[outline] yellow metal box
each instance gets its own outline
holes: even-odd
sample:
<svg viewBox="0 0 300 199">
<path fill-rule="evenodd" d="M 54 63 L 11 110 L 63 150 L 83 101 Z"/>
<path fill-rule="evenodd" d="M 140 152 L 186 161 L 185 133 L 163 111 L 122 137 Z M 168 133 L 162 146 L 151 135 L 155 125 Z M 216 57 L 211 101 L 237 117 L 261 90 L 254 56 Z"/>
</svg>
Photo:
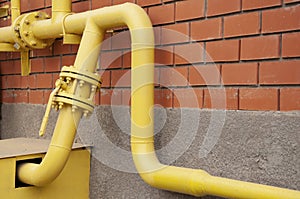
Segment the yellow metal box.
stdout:
<svg viewBox="0 0 300 199">
<path fill-rule="evenodd" d="M 0 198 L 7 199 L 85 199 L 89 198 L 89 186 L 90 164 L 90 153 L 89 149 L 79 144 L 74 144 L 68 161 L 65 167 L 59 176 L 50 184 L 44 187 L 38 187 L 27 185 L 19 181 L 16 177 L 16 168 L 18 163 L 27 162 L 39 163 L 42 159 L 47 151 L 50 141 L 46 140 L 19 138 L 14 139 L 0 140 Z"/>
</svg>

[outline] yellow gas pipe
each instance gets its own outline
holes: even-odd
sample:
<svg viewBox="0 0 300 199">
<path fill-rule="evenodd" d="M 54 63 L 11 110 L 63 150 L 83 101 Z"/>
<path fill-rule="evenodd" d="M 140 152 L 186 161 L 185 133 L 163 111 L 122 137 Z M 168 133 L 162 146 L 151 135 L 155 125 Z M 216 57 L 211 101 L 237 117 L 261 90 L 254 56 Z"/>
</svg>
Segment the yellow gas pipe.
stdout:
<svg viewBox="0 0 300 199">
<path fill-rule="evenodd" d="M 88 84 L 80 84 L 80 73 L 87 74 L 94 73 L 101 42 L 103 38 L 103 31 L 110 28 L 126 25 L 130 28 L 132 43 L 132 84 L 131 117 L 131 145 L 133 158 L 137 169 L 144 181 L 154 187 L 167 190 L 198 196 L 202 196 L 207 194 L 232 198 L 300 198 L 300 192 L 298 191 L 245 182 L 210 176 L 206 171 L 170 166 L 161 164 L 156 156 L 153 141 L 153 102 L 154 47 L 154 40 L 151 22 L 143 10 L 134 4 L 126 3 L 126 4 L 109 7 L 63 17 L 59 14 L 56 20 L 48 20 L 36 21 L 31 25 L 34 36 L 40 39 L 56 38 L 61 37 L 64 31 L 74 34 L 84 33 L 74 66 L 65 71 L 77 71 L 79 77 L 75 78 L 68 82 L 66 77 L 62 75 L 56 86 L 61 87 L 63 92 L 57 94 L 57 101 L 61 109 L 49 149 L 41 164 L 25 163 L 18 168 L 18 176 L 22 182 L 38 186 L 43 186 L 51 182 L 59 175 L 67 160 L 74 138 L 77 126 L 83 113 L 86 113 L 84 109 L 76 109 L 72 103 L 61 103 L 65 92 L 77 100 L 79 95 L 84 98 L 90 98 L 92 91 Z M 0 43 L 5 42 L 11 43 L 15 42 L 8 27 L 0 28 L 0 34 L 8 37 L 0 39 Z M 59 4 L 58 0 L 52 3 Z"/>
<path fill-rule="evenodd" d="M 20 0 L 11 0 L 11 20 L 14 21 L 15 21 L 15 20 L 19 15 L 20 17 L 20 11 L 21 13 L 20 8 Z"/>
</svg>

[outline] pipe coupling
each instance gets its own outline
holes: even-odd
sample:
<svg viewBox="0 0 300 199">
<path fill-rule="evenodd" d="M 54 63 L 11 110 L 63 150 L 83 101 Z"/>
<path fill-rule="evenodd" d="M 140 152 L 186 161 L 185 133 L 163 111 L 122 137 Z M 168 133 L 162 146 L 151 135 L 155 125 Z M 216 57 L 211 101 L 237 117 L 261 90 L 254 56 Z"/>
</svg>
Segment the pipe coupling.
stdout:
<svg viewBox="0 0 300 199">
<path fill-rule="evenodd" d="M 62 109 L 64 104 L 68 104 L 72 106 L 72 111 L 74 112 L 78 110 L 78 109 L 83 111 L 84 116 L 87 116 L 92 113 L 95 105 L 94 103 L 94 99 L 96 91 L 101 87 L 102 82 L 100 77 L 97 73 L 93 73 L 86 71 L 80 71 L 76 68 L 72 66 L 64 66 L 61 71 L 60 76 L 56 83 L 60 88 L 54 97 L 52 102 L 52 106 L 57 109 Z M 82 89 L 89 89 L 89 97 L 85 98 L 81 95 Z M 66 92 L 66 88 L 70 85 L 76 86 L 75 92 Z"/>
<path fill-rule="evenodd" d="M 40 39 L 36 37 L 33 33 L 32 29 L 34 22 L 42 20 L 49 19 L 50 17 L 47 13 L 41 12 L 32 12 L 34 13 L 30 13 L 22 15 L 16 18 L 12 25 L 12 29 L 14 37 L 15 42 L 14 46 L 17 50 L 24 49 L 42 49 L 47 47 L 51 45 L 54 41 L 54 39 Z"/>
</svg>

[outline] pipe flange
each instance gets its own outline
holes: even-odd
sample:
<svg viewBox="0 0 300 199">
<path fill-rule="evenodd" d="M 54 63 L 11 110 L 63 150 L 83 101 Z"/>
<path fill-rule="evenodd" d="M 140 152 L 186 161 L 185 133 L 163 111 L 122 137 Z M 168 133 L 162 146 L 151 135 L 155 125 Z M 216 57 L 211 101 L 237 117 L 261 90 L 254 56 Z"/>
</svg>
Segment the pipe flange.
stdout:
<svg viewBox="0 0 300 199">
<path fill-rule="evenodd" d="M 21 19 L 17 25 L 19 24 L 19 29 L 17 26 L 16 30 L 19 30 L 19 33 L 21 41 L 21 46 L 24 48 L 28 48 L 41 49 L 45 48 L 49 46 L 53 43 L 55 39 L 40 39 L 36 37 L 33 33 L 32 28 L 32 24 L 37 21 L 48 19 L 49 19 L 49 15 L 47 13 L 41 12 L 32 12 L 34 13 L 29 13 L 24 15 Z"/>
<path fill-rule="evenodd" d="M 60 76 L 62 78 L 69 78 L 76 79 L 80 82 L 85 82 L 95 86 L 99 89 L 100 89 L 102 82 L 101 77 L 96 73 L 92 73 L 85 71 L 79 71 L 73 66 L 63 66 L 63 67 L 61 71 Z"/>
<path fill-rule="evenodd" d="M 12 26 L 13 38 L 15 42 L 14 47 L 17 50 L 29 50 L 29 47 L 22 38 L 20 32 L 20 26 L 21 22 L 25 15 L 20 15 L 20 16 L 16 18 L 13 22 L 11 28 Z"/>
<path fill-rule="evenodd" d="M 84 116 L 87 116 L 92 113 L 95 105 L 92 100 L 81 98 L 83 97 L 79 97 L 72 94 L 70 94 L 63 92 L 58 92 L 54 97 L 52 104 L 57 109 L 62 109 L 64 104 L 68 104 L 72 106 L 72 111 L 76 111 L 78 108 L 82 110 L 83 110 Z"/>
</svg>

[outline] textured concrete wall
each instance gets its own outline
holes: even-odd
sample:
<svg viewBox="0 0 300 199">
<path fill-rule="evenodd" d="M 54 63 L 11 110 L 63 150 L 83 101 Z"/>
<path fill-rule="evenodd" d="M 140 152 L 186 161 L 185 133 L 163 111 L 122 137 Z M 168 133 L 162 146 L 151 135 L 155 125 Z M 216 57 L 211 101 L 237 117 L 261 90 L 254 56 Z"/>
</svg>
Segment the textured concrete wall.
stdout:
<svg viewBox="0 0 300 199">
<path fill-rule="evenodd" d="M 233 111 L 221 112 L 190 109 L 156 109 L 155 145 L 158 150 L 159 158 L 162 162 L 174 165 L 195 168 L 201 168 L 213 175 L 247 181 L 300 190 L 300 112 L 289 113 Z M 93 145 L 93 156 L 91 164 L 90 199 L 103 198 L 194 198 L 183 195 L 155 189 L 144 183 L 136 173 L 130 156 L 129 131 L 129 109 L 125 107 L 106 107 L 98 106 L 95 114 L 88 120 L 82 120 L 76 140 Z M 16 104 L 3 104 L 1 110 L 2 114 L 1 125 L 1 139 L 20 137 L 38 137 L 38 132 L 45 107 L 40 105 Z M 53 130 L 57 114 L 52 113 L 46 136 L 49 140 Z"/>
</svg>

